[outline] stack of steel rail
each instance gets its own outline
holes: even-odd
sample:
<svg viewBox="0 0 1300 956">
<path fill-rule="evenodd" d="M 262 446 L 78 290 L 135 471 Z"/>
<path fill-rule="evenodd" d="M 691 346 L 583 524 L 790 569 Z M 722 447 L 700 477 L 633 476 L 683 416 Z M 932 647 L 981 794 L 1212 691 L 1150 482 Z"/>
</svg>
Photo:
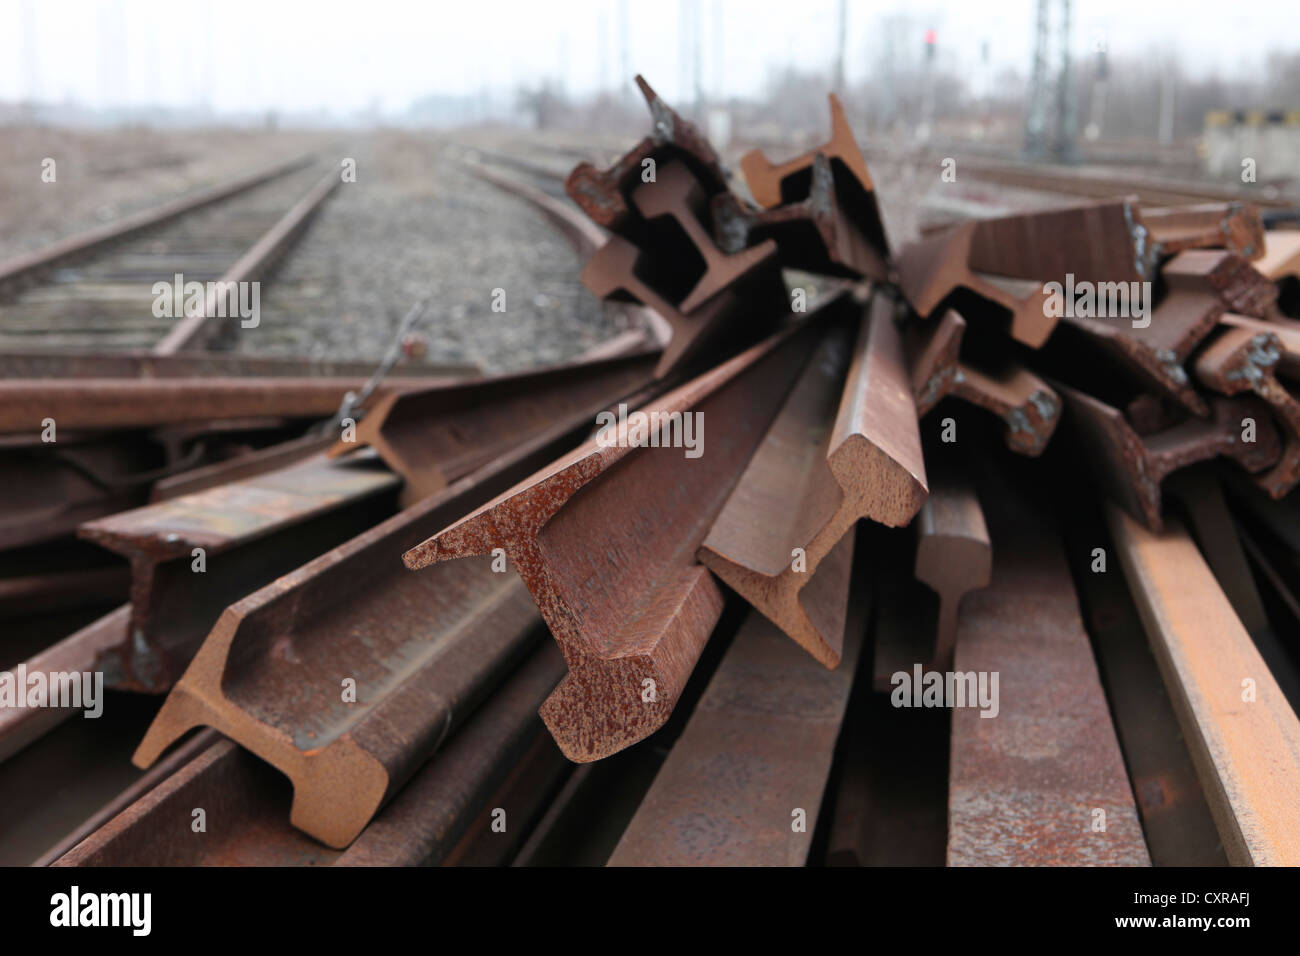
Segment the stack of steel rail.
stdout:
<svg viewBox="0 0 1300 956">
<path fill-rule="evenodd" d="M 569 365 L 492 378 L 393 383 L 351 421 L 180 475 L 135 474 L 130 496 L 79 497 L 37 475 L 19 481 L 46 509 L 13 520 L 50 541 L 76 535 L 130 560 L 129 602 L 25 663 L 26 674 L 96 670 L 122 694 L 165 696 L 133 758 L 146 771 L 41 856 L 59 866 L 186 864 L 486 865 L 1125 864 L 1300 862 L 1300 724 L 1296 716 L 1300 612 L 1300 405 L 1300 322 L 1285 316 L 1278 292 L 1300 265 L 1287 233 L 1266 233 L 1249 203 L 1150 209 L 1129 198 L 960 225 L 891 251 L 866 164 L 834 96 L 828 142 L 784 163 L 746 154 L 742 196 L 707 140 L 640 80 L 653 131 L 607 168 L 581 163 L 565 182 L 572 205 L 487 173 L 544 210 L 589 257 L 581 279 L 595 295 L 645 309 L 660 339 L 654 348 L 631 336 Z M 91 401 L 69 381 L 6 405 L 5 430 L 31 445 L 45 416 L 120 454 L 126 432 L 181 422 L 122 416 L 115 389 Z M 189 409 L 185 423 L 268 415 L 290 420 L 330 412 L 286 385 L 278 405 L 240 387 L 204 403 L 152 393 L 144 407 Z M 0 757 L 37 745 L 73 708 L 0 710 Z"/>
</svg>

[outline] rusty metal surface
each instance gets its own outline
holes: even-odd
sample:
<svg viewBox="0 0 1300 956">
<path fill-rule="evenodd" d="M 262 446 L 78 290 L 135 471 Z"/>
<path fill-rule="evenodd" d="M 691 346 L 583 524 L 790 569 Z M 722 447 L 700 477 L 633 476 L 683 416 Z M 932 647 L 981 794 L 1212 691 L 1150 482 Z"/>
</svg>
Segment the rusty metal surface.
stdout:
<svg viewBox="0 0 1300 956">
<path fill-rule="evenodd" d="M 1252 392 L 1268 403 L 1280 428 L 1283 447 L 1278 461 L 1268 470 L 1253 476 L 1253 480 L 1274 499 L 1281 499 L 1300 483 L 1300 404 L 1276 378 L 1274 370 L 1281 356 L 1281 345 L 1276 336 L 1268 332 L 1257 332 L 1246 328 L 1230 327 L 1219 332 L 1198 356 L 1195 363 L 1195 374 L 1202 384 L 1226 395 Z"/>
<path fill-rule="evenodd" d="M 1235 865 L 1297 865 L 1300 861 L 1300 831 L 1294 810 L 1295 793 L 1300 786 L 1300 722 L 1183 527 L 1174 521 L 1163 533 L 1153 533 L 1112 506 L 1106 514 L 1129 583 L 1189 747 L 1230 862 Z M 1243 704 L 1247 679 L 1253 696 Z"/>
<path fill-rule="evenodd" d="M 1281 453 L 1281 442 L 1265 403 L 1254 397 L 1214 398 L 1211 402 L 1213 417 L 1208 419 L 1191 418 L 1155 434 L 1140 437 L 1121 412 L 1099 400 L 1068 386 L 1055 384 L 1070 411 L 1072 430 L 1087 454 L 1094 477 L 1107 495 L 1154 530 L 1161 527 L 1161 481 L 1178 468 L 1217 456 L 1230 457 L 1248 471 L 1258 472 L 1275 464 Z M 1256 441 L 1243 442 L 1243 419 L 1254 418 L 1256 425 Z"/>
<path fill-rule="evenodd" d="M 500 792 L 514 782 L 514 772 L 536 754 L 544 766 L 555 768 L 555 758 L 564 764 L 536 712 L 565 673 L 564 660 L 548 641 L 533 651 L 529 659 L 476 711 L 466 725 L 395 798 L 339 860 L 339 865 L 374 866 L 482 863 L 472 858 L 465 842 L 479 836 L 480 843 L 514 843 L 528 824 L 518 806 Z M 506 810 L 506 833 L 474 833 L 495 808 Z"/>
<path fill-rule="evenodd" d="M 1251 202 L 1227 202 L 1165 208 L 1142 208 L 1141 219 L 1158 256 L 1173 255 L 1186 249 L 1201 248 L 1223 248 L 1247 260 L 1258 260 L 1265 255 L 1265 231 L 1259 208 Z"/>
<path fill-rule="evenodd" d="M 864 637 L 869 603 L 861 590 L 844 634 L 842 667 L 829 672 L 795 648 L 769 620 L 751 610 L 607 864 L 611 866 L 799 866 L 806 865 Z M 803 827 L 796 827 L 799 810 Z"/>
<path fill-rule="evenodd" d="M 271 269 L 296 239 L 324 201 L 343 180 L 339 169 L 331 169 L 227 270 L 216 283 L 219 289 L 223 283 L 235 284 L 254 280 Z M 229 320 L 217 316 L 230 311 L 218 307 L 220 292 L 210 287 L 200 312 L 188 312 L 152 350 L 157 354 L 171 354 L 187 349 L 201 348 L 221 332 Z"/>
<path fill-rule="evenodd" d="M 171 752 L 110 801 L 96 811 L 31 864 L 37 867 L 50 866 L 124 811 L 136 804 L 147 794 L 174 774 L 185 769 L 194 760 L 223 739 L 215 731 L 205 730 L 195 735 Z"/>
<path fill-rule="evenodd" d="M 105 650 L 96 664 L 110 686 L 159 693 L 167 690 L 180 675 L 223 609 L 231 602 L 368 527 L 391 512 L 399 480 L 373 462 L 335 463 L 320 455 L 274 471 L 82 524 L 78 535 L 130 559 L 132 569 L 130 638 L 119 647 Z M 205 571 L 194 571 L 195 548 L 204 549 Z"/>
<path fill-rule="evenodd" d="M 632 201 L 649 223 L 662 217 L 671 217 L 688 239 L 694 251 L 704 261 L 703 271 L 675 305 L 681 312 L 690 314 L 722 292 L 759 269 L 776 269 L 777 244 L 769 239 L 729 254 L 718 247 L 701 217 L 708 210 L 708 198 L 702 186 L 683 162 L 676 160 L 659 165 L 656 180 L 636 186 L 631 195 Z M 658 243 L 652 255 L 657 264 L 668 265 L 685 257 L 672 255 Z"/>
<path fill-rule="evenodd" d="M 631 190 L 643 181 L 646 160 L 654 160 L 656 164 L 673 158 L 683 160 L 708 196 L 727 189 L 727 176 L 714 149 L 695 126 L 681 117 L 658 96 L 639 74 L 636 81 L 651 113 L 652 133 L 623 155 L 607 170 L 599 170 L 590 162 L 582 162 L 572 170 L 565 184 L 566 192 L 596 224 L 626 236 L 644 236 L 644 226 L 630 204 Z"/>
<path fill-rule="evenodd" d="M 100 353 L 83 351 L 26 349 L 0 352 L 0 379 L 84 378 L 97 379 L 122 378 L 156 379 L 221 378 L 289 378 L 302 377 L 364 380 L 374 372 L 376 362 L 368 362 L 242 354 L 227 352 L 198 352 L 161 355 L 145 352 Z M 418 377 L 427 384 L 431 378 L 476 378 L 481 372 L 473 363 L 449 362 L 428 363 L 405 361 L 397 365 L 393 374 L 401 378 Z"/>
<path fill-rule="evenodd" d="M 153 482 L 149 498 L 152 504 L 268 473 L 311 457 L 332 447 L 335 441 L 332 433 L 310 433 L 299 438 L 275 444 L 208 465 L 189 469 Z"/>
<path fill-rule="evenodd" d="M 718 337 L 726 324 L 742 310 L 742 301 L 730 291 L 724 291 L 692 314 L 686 315 L 637 275 L 644 256 L 636 246 L 615 235 L 586 263 L 581 275 L 581 281 L 597 298 L 608 298 L 623 294 L 631 297 L 660 317 L 669 328 L 669 336 L 656 369 L 656 376 L 664 377 L 683 366 L 707 344 Z"/>
<path fill-rule="evenodd" d="M 115 379 L 10 380 L 0 384 L 0 432 L 41 432 L 43 419 L 53 418 L 59 430 L 145 427 L 220 419 L 267 417 L 320 418 L 334 414 L 347 391 L 358 391 L 366 384 L 364 379 L 261 378 Z M 395 389 L 428 386 L 427 380 L 389 378 L 377 389 L 376 397 Z"/>
<path fill-rule="evenodd" d="M 971 594 L 963 602 L 953 667 L 960 674 L 998 675 L 997 715 L 984 718 L 982 707 L 956 707 L 952 713 L 947 859 L 950 866 L 1013 865 L 1149 865 L 1150 861 L 1126 771 L 1062 549 L 1038 513 L 1013 496 L 983 496 L 995 553 L 991 585 Z"/>
<path fill-rule="evenodd" d="M 564 654 L 570 672 L 542 708 L 542 717 L 566 756 L 579 763 L 600 759 L 647 737 L 666 722 L 722 609 L 722 592 L 694 556 L 816 342 L 806 332 L 777 335 L 678 388 L 639 411 L 660 414 L 641 434 L 661 447 L 643 446 L 634 420 L 564 456 L 513 489 L 408 552 L 403 559 L 414 570 L 503 548 L 511 568 L 520 573 Z M 706 424 L 706 445 L 694 461 L 685 457 L 686 447 L 662 447 L 673 426 L 683 435 L 684 414 L 692 412 Z"/>
<path fill-rule="evenodd" d="M 1142 821 L 1143 831 L 1154 866 L 1223 866 L 1228 863 L 1172 704 L 1160 678 L 1157 663 L 1148 646 L 1140 617 L 1122 576 L 1112 564 L 1104 574 L 1092 572 L 1092 548 L 1103 545 L 1111 552 L 1110 541 L 1098 535 L 1099 512 L 1079 510 L 1072 502 L 1061 514 L 1067 525 L 1066 550 L 1072 557 L 1081 608 L 1086 623 Z M 1180 488 L 1183 479 L 1199 472 L 1193 467 L 1170 480 L 1170 491 Z"/>
<path fill-rule="evenodd" d="M 1128 318 L 1098 318 L 1066 316 L 1065 322 L 1096 342 L 1136 373 L 1142 381 L 1160 394 L 1170 397 L 1194 414 L 1204 417 L 1211 414 L 1207 402 L 1193 387 L 1184 364 L 1195 348 L 1214 328 L 1226 308 L 1218 289 L 1233 280 L 1223 273 L 1231 268 L 1231 260 L 1225 257 L 1195 255 L 1184 252 L 1170 260 L 1162 270 L 1167 292 L 1147 318 L 1147 327 L 1139 328 Z"/>
<path fill-rule="evenodd" d="M 292 827 L 287 820 L 290 798 L 282 776 L 230 741 L 218 740 L 126 807 L 56 861 L 57 866 L 177 866 L 428 865 L 440 863 L 468 828 L 540 728 L 535 709 L 563 674 L 563 661 L 553 648 L 543 643 L 470 718 L 435 757 L 425 763 L 391 803 L 386 806 L 347 849 L 325 846 Z M 191 825 L 194 806 L 208 810 L 208 831 L 195 834 Z"/>
<path fill-rule="evenodd" d="M 95 671 L 95 657 L 104 650 L 124 642 L 129 632 L 130 606 L 124 605 L 29 659 L 24 663 L 27 673 L 83 673 Z M 76 713 L 72 710 L 50 707 L 39 708 L 19 707 L 15 708 L 0 708 L 0 761 L 4 760 Z"/>
<path fill-rule="evenodd" d="M 522 478 L 561 449 L 572 445 L 574 433 L 589 420 L 582 414 L 556 424 L 440 492 L 253 593 L 227 609 L 172 692 L 135 755 L 136 764 L 147 766 L 173 741 L 196 725 L 214 726 L 284 772 L 294 784 L 291 823 L 330 846 L 345 847 L 540 633 L 540 622 L 524 588 L 513 574 L 493 572 L 490 558 L 452 563 L 422 575 L 405 574 L 396 562 L 402 552 Z M 343 700 L 341 680 L 354 679 L 356 704 Z"/>
<path fill-rule="evenodd" d="M 842 322 L 828 331 L 794 386 L 700 548 L 699 560 L 822 664 L 831 669 L 839 664 L 844 633 L 853 545 L 851 531 L 861 517 L 894 527 L 909 523 L 927 494 L 925 466 L 899 337 L 888 298 L 878 296 L 853 327 Z"/>
<path fill-rule="evenodd" d="M 780 163 L 772 163 L 759 149 L 749 151 L 740 159 L 740 168 L 748 186 L 757 203 L 764 208 L 774 207 L 784 202 L 794 202 L 806 196 L 806 178 L 818 155 L 844 168 L 867 193 L 874 192 L 874 185 L 839 98 L 832 93 L 828 96 L 831 118 L 831 133 L 828 141 L 790 160 Z"/>
<path fill-rule="evenodd" d="M 1275 284 L 1262 274 L 1248 261 L 1225 250 L 1189 250 L 1174 257 L 1161 271 L 1167 283 L 1184 274 L 1198 283 L 1201 276 L 1218 294 L 1229 311 L 1255 318 L 1272 319 L 1281 317 L 1277 306 L 1278 290 Z"/>
<path fill-rule="evenodd" d="M 183 214 L 243 192 L 270 180 L 310 165 L 311 156 L 304 156 L 287 161 L 133 214 L 121 217 L 110 223 L 57 241 L 41 249 L 0 262 L 0 295 L 8 294 L 17 285 L 52 267 L 153 226 L 158 225 Z"/>
<path fill-rule="evenodd" d="M 1300 380 L 1300 321 L 1288 319 L 1273 319 L 1266 321 L 1228 312 L 1220 316 L 1220 324 L 1248 330 L 1258 333 L 1273 335 L 1277 339 L 1280 350 L 1279 358 L 1276 368 L 1277 373 L 1292 380 Z"/>
<path fill-rule="evenodd" d="M 977 223 L 965 223 L 950 230 L 907 244 L 896 258 L 900 286 L 908 301 L 922 318 L 930 317 L 952 293 L 960 289 L 966 289 L 991 303 L 995 314 L 999 310 L 1008 314 L 1006 329 L 1011 337 L 1033 348 L 1039 348 L 1051 334 L 1058 320 L 1048 314 L 1049 295 L 1041 281 L 1000 279 L 975 272 L 968 265 Z"/>
<path fill-rule="evenodd" d="M 924 323 L 909 323 L 904 333 L 911 376 L 911 385 L 919 417 L 924 417 L 944 398 L 950 395 L 993 413 L 1004 422 L 1006 444 L 1013 452 L 1035 458 L 1044 451 L 1058 424 L 1062 407 L 1059 396 L 1040 378 L 1011 359 L 1005 359 L 994 369 L 981 368 L 960 358 L 960 349 L 967 323 L 956 311 L 949 309 L 939 319 Z"/>
<path fill-rule="evenodd" d="M 1130 282 L 1154 278 L 1152 254 L 1135 199 L 1127 198 L 976 221 L 966 264 L 971 271 L 1015 279 L 1064 282 L 1067 272 L 1074 275 L 1076 281 L 1100 282 Z"/>
<path fill-rule="evenodd" d="M 951 668 L 957 633 L 959 607 L 967 593 L 987 587 L 991 582 L 993 556 L 983 512 L 976 490 L 951 465 L 930 471 L 930 494 L 920 511 L 917 522 L 918 537 L 914 576 L 935 592 L 939 604 L 934 646 L 927 666 L 945 671 Z"/>
<path fill-rule="evenodd" d="M 583 413 L 590 417 L 651 383 L 658 355 L 650 352 L 634 356 L 568 364 L 547 369 L 482 379 L 456 386 L 407 391 L 386 396 L 358 423 L 354 442 L 337 441 L 329 453 L 334 457 L 365 447 L 373 447 L 388 466 L 404 479 L 402 503 L 409 506 L 504 453 L 521 439 L 560 419 Z"/>
<path fill-rule="evenodd" d="M 1256 269 L 1269 279 L 1274 281 L 1290 276 L 1300 277 L 1300 231 L 1267 231 L 1264 236 L 1264 255 L 1253 263 Z"/>
<path fill-rule="evenodd" d="M 1049 309 L 1050 296 L 1045 283 L 1065 283 L 1067 274 L 1091 283 L 1134 282 L 1152 278 L 1154 264 L 1149 242 L 1132 198 L 965 223 L 907 246 L 898 257 L 899 282 L 908 300 L 922 317 L 930 316 L 949 295 L 963 288 L 1011 314 L 1007 330 L 1012 338 L 1034 349 L 1042 346 L 1056 325 L 1059 310 Z"/>
<path fill-rule="evenodd" d="M 711 207 L 715 238 L 724 253 L 734 254 L 770 239 L 776 242 L 783 265 L 814 273 L 886 281 L 890 275 L 887 250 L 874 244 L 850 216 L 839 196 L 830 164 L 824 154 L 817 154 L 812 165 L 810 190 L 806 198 L 770 209 L 753 206 L 734 193 L 726 192 L 714 196 Z"/>
</svg>

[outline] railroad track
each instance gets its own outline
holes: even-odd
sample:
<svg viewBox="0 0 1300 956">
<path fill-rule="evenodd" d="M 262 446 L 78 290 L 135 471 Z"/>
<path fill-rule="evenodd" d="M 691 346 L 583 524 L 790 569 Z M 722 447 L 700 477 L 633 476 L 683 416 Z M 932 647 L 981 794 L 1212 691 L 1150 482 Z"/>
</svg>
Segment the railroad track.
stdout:
<svg viewBox="0 0 1300 956">
<path fill-rule="evenodd" d="M 157 348 L 168 353 L 195 344 L 201 322 L 186 323 L 184 302 L 191 294 L 182 290 L 182 306 L 178 311 L 174 295 L 158 315 L 156 281 L 171 283 L 180 274 L 184 283 L 243 282 L 268 271 L 299 234 L 331 189 L 321 167 L 298 159 L 148 211 L 130 219 L 65 241 L 47 250 L 0 264 L 0 288 L 9 292 L 0 303 L 0 347 L 9 350 L 45 349 L 106 351 Z"/>
<path fill-rule="evenodd" d="M 1299 409 L 1292 395 L 1296 362 L 1275 283 L 1297 267 L 1271 254 L 1257 214 L 1233 204 L 1169 212 L 1117 200 L 962 224 L 896 251 L 885 245 L 870 175 L 834 99 L 830 140 L 783 163 L 751 155 L 740 164 L 756 205 L 732 195 L 713 147 L 642 82 L 657 132 L 606 168 L 582 165 L 566 180 L 570 202 L 499 170 L 476 172 L 541 210 L 588 260 L 581 279 L 598 295 L 635 300 L 659 314 L 662 337 L 529 374 L 389 385 L 349 435 L 338 422 L 295 441 L 151 483 L 149 505 L 77 518 L 79 537 L 130 560 L 129 600 L 26 661 L 31 671 L 102 671 L 117 693 L 155 694 L 133 761 L 146 775 L 99 789 L 105 805 L 46 841 L 39 862 L 55 865 L 723 865 L 881 864 L 1040 865 L 1296 864 L 1300 859 L 1292 796 L 1300 781 L 1297 670 L 1282 636 L 1300 628 Z M 1044 283 L 1064 266 L 1095 282 L 1163 281 L 1150 326 L 1132 326 L 1043 309 Z M 211 383 L 183 376 L 166 403 L 153 383 L 120 408 L 94 409 L 65 381 L 66 416 L 83 428 L 169 423 Z M 0 754 L 29 766 L 81 723 L 70 707 L 0 711 Z M 807 314 L 795 315 L 780 271 L 799 266 L 840 280 Z M 302 383 L 241 414 L 320 415 Z M 69 767 L 28 779 L 27 820 Z M 194 807 L 222 808 L 191 838 Z M 4 426 L 20 436 L 35 424 L 18 414 Z M 655 184 L 635 173 L 654 158 Z"/>
</svg>

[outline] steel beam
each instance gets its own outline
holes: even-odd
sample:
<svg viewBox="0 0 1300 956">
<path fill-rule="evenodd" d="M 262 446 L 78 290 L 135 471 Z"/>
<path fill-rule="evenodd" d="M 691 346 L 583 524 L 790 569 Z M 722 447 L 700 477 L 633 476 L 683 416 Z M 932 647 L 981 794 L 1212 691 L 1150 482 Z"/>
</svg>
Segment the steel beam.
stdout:
<svg viewBox="0 0 1300 956">
<path fill-rule="evenodd" d="M 291 823 L 333 847 L 346 846 L 540 633 L 540 622 L 524 588 L 512 574 L 494 572 L 491 559 L 453 563 L 423 575 L 392 573 L 389 562 L 439 528 L 511 486 L 572 441 L 589 420 L 584 413 L 559 422 L 479 470 L 228 607 L 173 690 L 135 755 L 137 765 L 148 766 L 176 739 L 198 724 L 215 727 L 284 772 L 295 785 Z M 340 681 L 355 680 L 355 693 L 349 701 Z"/>
<path fill-rule="evenodd" d="M 1050 866 L 1111 865 L 1149 865 L 1150 861 L 1123 760 L 1061 546 L 1044 525 L 1044 516 L 1012 496 L 997 496 L 986 510 L 995 551 L 991 586 L 966 596 L 959 624 L 953 670 L 959 676 L 998 678 L 997 716 L 985 717 L 988 709 L 968 705 L 953 709 L 949 785 L 949 866 L 1027 865 Z"/>
<path fill-rule="evenodd" d="M 699 560 L 822 664 L 830 669 L 839 665 L 846 618 L 854 525 L 863 517 L 891 526 L 907 525 L 925 500 L 927 485 L 918 427 L 891 301 L 878 295 L 856 325 L 830 329 L 795 385 L 699 549 Z"/>
<path fill-rule="evenodd" d="M 590 418 L 652 382 L 657 353 L 644 352 L 634 356 L 570 364 L 486 379 L 456 387 L 405 391 L 386 396 L 358 423 L 354 442 L 337 441 L 329 453 L 333 458 L 367 446 L 373 447 L 387 465 L 404 479 L 402 504 L 411 505 L 499 456 L 528 435 L 543 429 L 551 423 L 583 412 Z"/>
<path fill-rule="evenodd" d="M 757 612 L 750 612 L 606 865 L 613 866 L 804 866 L 807 862 L 866 628 L 869 603 L 861 590 L 844 636 L 842 668 L 829 672 L 791 645 L 779 629 Z"/>
<path fill-rule="evenodd" d="M 653 132 L 617 160 L 609 169 L 599 170 L 590 162 L 582 162 L 572 170 L 565 184 L 566 192 L 596 224 L 628 238 L 645 238 L 645 225 L 630 204 L 631 191 L 646 180 L 647 171 L 671 159 L 683 160 L 708 196 L 727 190 L 727 176 L 714 149 L 695 126 L 681 117 L 658 96 L 639 74 L 636 81 L 651 112 Z"/>
<path fill-rule="evenodd" d="M 1006 444 L 1013 452 L 1035 458 L 1044 451 L 1059 421 L 1062 406 L 1059 396 L 1041 379 L 1011 359 L 1005 359 L 995 369 L 983 368 L 960 357 L 960 349 L 967 323 L 956 311 L 949 309 L 936 321 L 909 324 L 904 333 L 911 375 L 911 385 L 919 417 L 924 417 L 944 398 L 950 395 L 991 412 L 1004 422 Z"/>
<path fill-rule="evenodd" d="M 667 720 L 722 609 L 722 593 L 705 568 L 695 563 L 695 554 L 816 343 L 806 329 L 774 336 L 677 389 L 608 430 L 407 553 L 403 559 L 412 570 L 501 549 L 522 576 L 566 658 L 570 672 L 542 708 L 542 717 L 566 756 L 579 763 L 601 759 L 649 736 Z M 692 423 L 710 422 L 707 445 L 693 461 L 682 446 L 688 414 Z"/>
<path fill-rule="evenodd" d="M 1075 435 L 1088 456 L 1095 477 L 1104 491 L 1114 500 L 1153 529 L 1161 528 L 1161 482 L 1172 472 L 1193 463 L 1218 456 L 1233 458 L 1247 471 L 1258 472 L 1276 463 L 1281 453 L 1281 442 L 1266 405 L 1254 397 L 1217 398 L 1212 401 L 1213 419 L 1191 418 L 1154 434 L 1139 436 L 1120 411 L 1078 390 L 1057 383 L 1071 415 Z M 1255 420 L 1255 441 L 1242 440 L 1247 418 Z"/>
<path fill-rule="evenodd" d="M 830 161 L 820 152 L 813 160 L 809 192 L 806 198 L 768 209 L 752 205 L 730 191 L 721 193 L 713 198 L 711 209 L 715 235 L 722 251 L 733 254 L 769 239 L 776 241 L 783 265 L 814 273 L 887 281 L 891 274 L 887 250 L 881 239 L 873 242 L 850 214 L 835 181 Z"/>
<path fill-rule="evenodd" d="M 1274 499 L 1281 499 L 1300 483 L 1300 404 L 1273 374 L 1282 352 L 1278 338 L 1270 332 L 1256 332 L 1246 328 L 1230 327 L 1219 332 L 1196 359 L 1195 374 L 1202 384 L 1225 395 L 1251 392 L 1263 399 L 1271 408 L 1282 433 L 1283 447 L 1277 464 L 1252 478 Z"/>
<path fill-rule="evenodd" d="M 94 831 L 53 864 L 62 867 L 113 866 L 274 866 L 341 865 L 375 866 L 438 865 L 466 832 L 518 758 L 541 729 L 535 710 L 563 673 L 563 662 L 553 647 L 541 644 L 486 702 L 478 708 L 433 759 L 428 760 L 348 848 L 323 846 L 286 822 L 288 798 L 280 775 L 230 741 L 219 740 Z M 191 827 L 194 807 L 209 809 L 208 830 L 196 834 Z"/>
<path fill-rule="evenodd" d="M 1300 723 L 1186 531 L 1175 521 L 1162 533 L 1153 533 L 1112 506 L 1106 514 L 1126 575 L 1193 758 L 1230 863 L 1237 865 L 1300 865 L 1300 831 L 1295 822 L 1294 796 L 1300 788 Z"/>
</svg>

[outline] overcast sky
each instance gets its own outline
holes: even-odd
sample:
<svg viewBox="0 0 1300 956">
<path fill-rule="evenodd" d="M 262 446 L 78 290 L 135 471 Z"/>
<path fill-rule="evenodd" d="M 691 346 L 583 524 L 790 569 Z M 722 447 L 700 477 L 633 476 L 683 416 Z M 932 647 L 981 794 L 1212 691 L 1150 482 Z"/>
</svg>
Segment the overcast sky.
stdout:
<svg viewBox="0 0 1300 956">
<path fill-rule="evenodd" d="M 73 100 L 89 107 L 208 104 L 218 111 L 327 109 L 342 113 L 374 105 L 397 112 L 421 95 L 511 91 L 519 85 L 550 77 L 578 95 L 618 83 L 622 71 L 619 37 L 620 10 L 626 7 L 631 70 L 643 72 L 665 98 L 684 100 L 691 23 L 700 22 L 704 88 L 708 95 L 743 95 L 759 90 L 770 68 L 792 63 L 825 68 L 834 57 L 839 0 L 387 0 L 0 0 L 0 100 Z M 1300 0 L 1074 0 L 1073 51 L 1082 57 L 1101 39 L 1116 56 L 1176 50 L 1188 72 L 1258 76 L 1268 50 L 1300 48 Z M 880 17 L 905 13 L 922 26 L 906 42 L 921 50 L 923 26 L 935 28 L 944 64 L 978 73 L 982 45 L 987 42 L 992 71 L 1006 66 L 1029 71 L 1035 0 L 848 0 L 848 68 L 849 81 L 865 76 Z"/>
</svg>

